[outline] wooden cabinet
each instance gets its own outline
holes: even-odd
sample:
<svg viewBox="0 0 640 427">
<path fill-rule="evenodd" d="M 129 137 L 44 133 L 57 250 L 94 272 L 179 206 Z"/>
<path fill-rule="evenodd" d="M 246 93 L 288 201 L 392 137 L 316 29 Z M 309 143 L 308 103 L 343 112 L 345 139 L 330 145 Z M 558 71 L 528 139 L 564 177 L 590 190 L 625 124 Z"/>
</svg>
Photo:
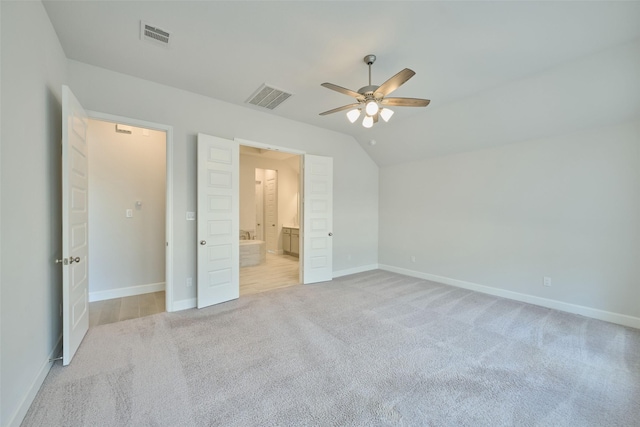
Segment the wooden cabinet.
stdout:
<svg viewBox="0 0 640 427">
<path fill-rule="evenodd" d="M 283 241 L 283 252 L 288 255 L 299 256 L 299 228 L 283 227 L 283 231 L 282 235 Z"/>
<path fill-rule="evenodd" d="M 292 255 L 299 256 L 299 229 L 292 229 L 291 232 L 291 251 Z"/>
<path fill-rule="evenodd" d="M 292 229 L 284 227 L 286 228 L 283 228 L 283 250 L 286 254 L 287 253 L 291 252 L 291 230 Z"/>
</svg>

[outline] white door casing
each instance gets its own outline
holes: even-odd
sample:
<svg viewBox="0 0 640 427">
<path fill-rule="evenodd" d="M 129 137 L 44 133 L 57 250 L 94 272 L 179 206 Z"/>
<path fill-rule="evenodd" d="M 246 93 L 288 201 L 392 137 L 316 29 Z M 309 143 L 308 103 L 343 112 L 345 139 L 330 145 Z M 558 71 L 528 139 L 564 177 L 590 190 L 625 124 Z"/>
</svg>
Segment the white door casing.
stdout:
<svg viewBox="0 0 640 427">
<path fill-rule="evenodd" d="M 302 257 L 303 261 L 303 283 L 307 284 L 328 281 L 332 280 L 333 269 L 332 264 L 332 234 L 333 176 L 333 158 L 311 155 L 304 155 L 303 184 L 303 227 L 302 231 L 303 249 Z"/>
<path fill-rule="evenodd" d="M 266 239 L 266 247 L 268 252 L 274 253 L 278 254 L 278 237 L 279 233 L 278 218 L 278 178 L 277 171 L 266 169 L 265 172 L 265 194 L 264 201 L 265 205 Z"/>
<path fill-rule="evenodd" d="M 88 164 L 87 136 L 88 116 L 81 105 L 67 86 L 62 86 L 62 240 L 63 314 L 63 366 L 69 364 L 88 330 L 88 195 Z"/>
<path fill-rule="evenodd" d="M 239 298 L 239 146 L 237 142 L 203 134 L 198 134 L 197 201 L 197 307 L 201 308 Z"/>
</svg>

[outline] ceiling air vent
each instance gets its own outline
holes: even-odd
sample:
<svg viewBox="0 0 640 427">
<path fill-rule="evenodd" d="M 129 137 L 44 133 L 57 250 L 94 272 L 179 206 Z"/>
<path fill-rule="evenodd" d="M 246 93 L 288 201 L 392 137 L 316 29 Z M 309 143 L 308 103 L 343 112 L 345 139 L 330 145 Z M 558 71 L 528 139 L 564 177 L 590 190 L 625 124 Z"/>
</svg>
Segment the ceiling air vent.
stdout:
<svg viewBox="0 0 640 427">
<path fill-rule="evenodd" d="M 292 95 L 279 89 L 264 84 L 258 88 L 250 98 L 245 102 L 272 110 L 274 109 Z"/>
<path fill-rule="evenodd" d="M 140 36 L 141 40 L 145 40 L 161 46 L 168 47 L 170 43 L 170 32 L 155 25 L 150 24 L 140 20 Z"/>
</svg>

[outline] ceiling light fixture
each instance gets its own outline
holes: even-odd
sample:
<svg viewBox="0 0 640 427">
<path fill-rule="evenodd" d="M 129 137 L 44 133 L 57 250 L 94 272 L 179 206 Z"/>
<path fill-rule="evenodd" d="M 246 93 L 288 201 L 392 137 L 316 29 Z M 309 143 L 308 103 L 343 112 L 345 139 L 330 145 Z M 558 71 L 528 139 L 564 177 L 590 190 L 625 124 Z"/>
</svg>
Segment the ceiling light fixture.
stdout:
<svg viewBox="0 0 640 427">
<path fill-rule="evenodd" d="M 379 113 L 380 117 L 386 122 L 391 118 L 394 113 L 391 109 L 386 108 L 382 108 Z"/>
<path fill-rule="evenodd" d="M 369 128 L 379 121 L 380 116 L 387 123 L 395 112 L 385 107 L 388 106 L 425 107 L 431 102 L 427 99 L 413 98 L 392 98 L 387 96 L 397 89 L 413 76 L 415 72 L 407 68 L 404 69 L 389 79 L 379 86 L 371 84 L 371 66 L 376 60 L 376 56 L 371 54 L 365 56 L 363 59 L 368 66 L 369 76 L 369 84 L 355 91 L 327 82 L 320 84 L 324 87 L 355 98 L 355 102 L 320 113 L 321 116 L 327 115 L 342 111 L 349 110 L 346 114 L 348 119 L 351 123 L 355 123 L 361 115 L 363 108 L 366 114 L 361 124 L 366 128 Z"/>
<path fill-rule="evenodd" d="M 353 109 L 347 112 L 347 117 L 350 122 L 353 123 L 358 119 L 361 113 L 361 109 Z"/>
<path fill-rule="evenodd" d="M 379 107 L 376 101 L 375 100 L 371 100 L 367 102 L 365 110 L 367 114 L 367 115 L 371 116 L 375 115 L 378 111 Z"/>
</svg>

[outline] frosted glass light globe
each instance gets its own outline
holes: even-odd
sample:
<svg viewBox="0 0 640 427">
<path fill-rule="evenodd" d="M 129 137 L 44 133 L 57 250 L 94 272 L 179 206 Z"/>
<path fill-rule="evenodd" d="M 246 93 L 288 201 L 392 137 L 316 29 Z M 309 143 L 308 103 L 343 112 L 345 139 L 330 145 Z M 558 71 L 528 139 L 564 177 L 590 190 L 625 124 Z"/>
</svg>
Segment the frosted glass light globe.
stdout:
<svg viewBox="0 0 640 427">
<path fill-rule="evenodd" d="M 367 102 L 365 110 L 367 114 L 367 115 L 371 116 L 375 115 L 378 111 L 379 108 L 377 103 L 374 101 L 370 101 L 368 102 Z"/>
</svg>

